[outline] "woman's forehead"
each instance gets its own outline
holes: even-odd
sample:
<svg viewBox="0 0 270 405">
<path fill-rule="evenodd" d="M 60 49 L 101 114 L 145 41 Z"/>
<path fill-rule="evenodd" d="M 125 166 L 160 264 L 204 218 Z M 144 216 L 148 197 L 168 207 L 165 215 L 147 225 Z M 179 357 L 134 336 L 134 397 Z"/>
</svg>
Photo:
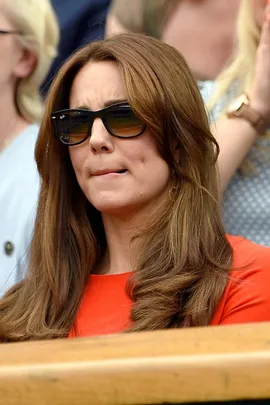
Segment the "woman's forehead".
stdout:
<svg viewBox="0 0 270 405">
<path fill-rule="evenodd" d="M 3 29 L 9 29 L 14 28 L 14 26 L 12 22 L 12 12 L 6 3 L 6 0 L 0 0 L 0 28 Z"/>
<path fill-rule="evenodd" d="M 101 108 L 110 100 L 122 100 L 127 98 L 125 86 L 120 72 L 115 62 L 99 61 L 101 62 L 89 62 L 80 70 L 73 81 L 70 93 L 70 106 L 74 108 L 79 105 L 83 105 L 87 104 L 88 108 L 95 110 Z"/>
</svg>

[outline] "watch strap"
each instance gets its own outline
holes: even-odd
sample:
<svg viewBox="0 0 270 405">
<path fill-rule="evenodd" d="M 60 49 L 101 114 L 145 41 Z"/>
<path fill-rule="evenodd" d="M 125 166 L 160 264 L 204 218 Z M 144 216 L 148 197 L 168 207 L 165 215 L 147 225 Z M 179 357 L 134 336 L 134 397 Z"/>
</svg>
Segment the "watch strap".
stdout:
<svg viewBox="0 0 270 405">
<path fill-rule="evenodd" d="M 242 118 L 249 122 L 250 124 L 255 130 L 258 134 L 263 135 L 265 134 L 270 125 L 270 118 L 269 120 L 263 117 L 250 106 L 250 102 L 248 96 L 245 94 L 240 95 L 231 105 L 228 109 L 227 114 L 228 118 Z"/>
<path fill-rule="evenodd" d="M 254 110 L 248 105 L 244 103 L 243 103 L 239 110 L 233 114 L 238 117 L 243 118 L 250 122 L 251 125 L 259 134 L 264 135 L 267 130 L 269 126 L 269 122 L 263 117 Z"/>
</svg>

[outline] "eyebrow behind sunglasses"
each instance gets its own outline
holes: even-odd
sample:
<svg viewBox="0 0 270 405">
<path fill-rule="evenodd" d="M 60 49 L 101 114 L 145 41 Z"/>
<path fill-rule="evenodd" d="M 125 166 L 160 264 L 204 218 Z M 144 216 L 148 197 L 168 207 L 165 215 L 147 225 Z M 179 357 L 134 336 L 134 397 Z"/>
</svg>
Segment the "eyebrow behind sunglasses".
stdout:
<svg viewBox="0 0 270 405">
<path fill-rule="evenodd" d="M 114 99 L 106 101 L 103 104 L 103 108 L 110 107 L 118 104 L 127 103 L 128 105 L 128 100 L 126 99 Z M 83 110 L 87 110 L 91 111 L 92 110 L 88 106 L 84 104 L 84 105 L 75 106 L 74 109 L 78 109 L 78 110 L 82 109 Z"/>
</svg>

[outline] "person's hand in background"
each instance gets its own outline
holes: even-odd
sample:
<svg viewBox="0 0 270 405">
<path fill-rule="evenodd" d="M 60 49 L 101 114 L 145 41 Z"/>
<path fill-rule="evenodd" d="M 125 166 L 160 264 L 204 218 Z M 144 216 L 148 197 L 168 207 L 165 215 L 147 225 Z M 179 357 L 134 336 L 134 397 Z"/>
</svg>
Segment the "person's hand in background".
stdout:
<svg viewBox="0 0 270 405">
<path fill-rule="evenodd" d="M 267 3 L 265 10 L 265 15 L 264 22 L 262 28 L 260 40 L 256 55 L 256 61 L 255 66 L 254 79 L 249 96 L 250 98 L 250 104 L 252 108 L 256 111 L 262 116 L 270 119 L 270 2 Z"/>
</svg>

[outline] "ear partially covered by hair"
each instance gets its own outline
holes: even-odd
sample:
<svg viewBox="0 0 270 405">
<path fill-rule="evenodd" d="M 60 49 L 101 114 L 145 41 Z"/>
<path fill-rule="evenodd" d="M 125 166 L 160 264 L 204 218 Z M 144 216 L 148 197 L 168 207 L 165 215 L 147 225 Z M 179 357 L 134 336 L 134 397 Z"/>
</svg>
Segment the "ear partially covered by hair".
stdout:
<svg viewBox="0 0 270 405">
<path fill-rule="evenodd" d="M 21 56 L 15 68 L 14 69 L 14 73 L 18 79 L 22 79 L 27 77 L 35 70 L 37 63 L 37 58 L 34 52 L 28 49 L 24 48 L 21 53 Z"/>
</svg>

